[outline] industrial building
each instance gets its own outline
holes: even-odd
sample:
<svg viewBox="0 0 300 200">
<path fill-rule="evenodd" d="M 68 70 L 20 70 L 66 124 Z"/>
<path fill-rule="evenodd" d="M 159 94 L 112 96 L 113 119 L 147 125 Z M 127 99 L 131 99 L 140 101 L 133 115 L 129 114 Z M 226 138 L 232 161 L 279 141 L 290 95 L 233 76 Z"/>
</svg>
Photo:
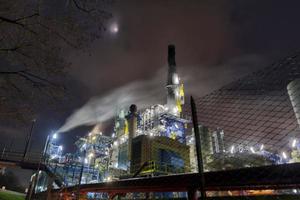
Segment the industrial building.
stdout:
<svg viewBox="0 0 300 200">
<path fill-rule="evenodd" d="M 77 150 L 73 153 L 62 154 L 62 147 L 56 143 L 56 133 L 47 139 L 47 143 L 44 150 L 47 164 L 50 170 L 58 176 L 62 183 L 67 186 L 74 185 L 110 181 L 117 179 L 135 176 L 163 175 L 190 172 L 196 170 L 195 150 L 192 133 L 188 126 L 190 120 L 183 118 L 182 107 L 184 104 L 184 87 L 176 71 L 175 52 L 175 48 L 173 44 L 168 47 L 168 59 L 169 67 L 166 88 L 166 105 L 156 104 L 142 110 L 138 110 L 137 106 L 133 104 L 127 109 L 121 109 L 115 117 L 114 132 L 110 137 L 100 131 L 100 126 L 96 125 L 87 135 L 78 139 L 75 143 Z M 42 173 L 39 174 L 37 191 L 42 191 L 47 188 L 48 180 Z"/>
<path fill-rule="evenodd" d="M 188 172 L 190 169 L 190 148 L 186 141 L 187 133 L 187 125 L 190 121 L 182 117 L 182 107 L 184 103 L 184 88 L 176 71 L 175 52 L 175 45 L 169 45 L 168 50 L 168 61 L 169 67 L 166 88 L 167 100 L 165 105 L 158 104 L 150 106 L 147 108 L 139 111 L 136 105 L 131 105 L 128 111 L 124 109 L 120 111 L 115 120 L 115 135 L 112 150 L 111 168 L 116 168 L 121 169 L 128 174 L 135 174 L 142 166 L 141 174 L 167 174 L 179 172 Z"/>
</svg>

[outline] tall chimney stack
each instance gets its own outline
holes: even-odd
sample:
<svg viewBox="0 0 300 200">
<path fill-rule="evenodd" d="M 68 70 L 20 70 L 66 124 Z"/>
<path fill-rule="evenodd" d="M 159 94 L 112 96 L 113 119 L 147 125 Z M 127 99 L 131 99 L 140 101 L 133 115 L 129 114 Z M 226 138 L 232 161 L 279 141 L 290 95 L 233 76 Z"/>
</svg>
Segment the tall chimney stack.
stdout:
<svg viewBox="0 0 300 200">
<path fill-rule="evenodd" d="M 180 113 L 178 109 L 177 102 L 177 101 L 179 97 L 179 78 L 176 72 L 175 50 L 175 46 L 173 45 L 169 45 L 168 48 L 168 73 L 166 89 L 167 89 L 167 108 L 170 110 L 168 111 L 172 113 L 175 115 L 179 115 Z"/>
<path fill-rule="evenodd" d="M 176 72 L 176 68 L 175 53 L 175 45 L 171 45 L 173 44 L 169 45 L 168 46 L 168 75 L 167 86 L 169 85 L 173 85 L 174 83 L 173 77 Z"/>
</svg>

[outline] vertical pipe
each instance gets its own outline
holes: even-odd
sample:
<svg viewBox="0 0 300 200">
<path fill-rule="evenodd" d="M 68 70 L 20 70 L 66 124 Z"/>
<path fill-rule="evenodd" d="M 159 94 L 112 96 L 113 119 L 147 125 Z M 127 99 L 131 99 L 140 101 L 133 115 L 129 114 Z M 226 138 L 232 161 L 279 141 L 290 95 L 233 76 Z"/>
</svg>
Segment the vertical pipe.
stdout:
<svg viewBox="0 0 300 200">
<path fill-rule="evenodd" d="M 85 164 L 84 161 L 86 156 L 86 152 L 84 149 L 83 156 L 84 154 L 82 161 L 82 165 L 80 170 L 79 181 L 78 185 L 77 190 L 76 200 L 79 200 L 80 198 L 80 190 L 82 175 L 83 175 L 84 165 Z"/>
<path fill-rule="evenodd" d="M 191 95 L 191 100 L 190 98 L 191 104 L 192 118 L 194 130 L 195 138 L 196 151 L 198 168 L 198 173 L 200 174 L 201 180 L 201 186 L 200 190 L 201 194 L 201 200 L 204 200 L 206 197 L 205 188 L 204 190 L 205 181 L 203 171 L 203 161 L 201 149 L 201 139 L 200 137 L 198 123 L 196 106 L 194 100 L 192 96 Z"/>
<path fill-rule="evenodd" d="M 78 184 L 77 191 L 76 200 L 79 200 L 80 198 L 80 188 L 82 176 L 84 167 L 84 161 L 81 167 L 79 178 L 79 183 Z"/>
</svg>

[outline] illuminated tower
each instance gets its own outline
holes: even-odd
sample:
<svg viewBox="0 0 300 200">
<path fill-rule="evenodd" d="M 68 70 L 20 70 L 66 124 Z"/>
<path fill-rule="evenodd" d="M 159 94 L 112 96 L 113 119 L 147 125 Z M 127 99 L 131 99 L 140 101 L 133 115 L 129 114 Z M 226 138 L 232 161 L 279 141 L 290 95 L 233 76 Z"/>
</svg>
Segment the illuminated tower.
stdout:
<svg viewBox="0 0 300 200">
<path fill-rule="evenodd" d="M 168 48 L 168 69 L 167 86 L 166 84 L 167 92 L 167 104 L 166 106 L 170 113 L 171 113 L 177 116 L 180 116 L 181 111 L 181 107 L 184 103 L 184 99 L 183 84 L 180 84 L 180 81 L 178 75 L 176 71 L 175 50 L 175 46 L 173 45 L 169 45 Z"/>
<path fill-rule="evenodd" d="M 131 152 L 132 146 L 132 139 L 136 136 L 137 124 L 137 119 L 138 115 L 137 110 L 137 106 L 133 104 L 130 107 L 128 115 L 126 117 L 128 124 L 128 155 L 128 159 L 129 163 L 130 163 L 132 155 L 132 150 Z"/>
</svg>

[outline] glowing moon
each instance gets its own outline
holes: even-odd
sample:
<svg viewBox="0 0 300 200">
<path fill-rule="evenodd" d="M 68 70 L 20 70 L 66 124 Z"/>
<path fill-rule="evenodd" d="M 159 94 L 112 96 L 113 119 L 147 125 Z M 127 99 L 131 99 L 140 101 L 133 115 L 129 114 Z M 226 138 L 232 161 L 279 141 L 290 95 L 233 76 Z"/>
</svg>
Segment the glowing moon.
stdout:
<svg viewBox="0 0 300 200">
<path fill-rule="evenodd" d="M 115 34 L 118 33 L 119 29 L 118 24 L 114 23 L 112 24 L 111 24 L 110 28 L 110 32 Z"/>
</svg>

